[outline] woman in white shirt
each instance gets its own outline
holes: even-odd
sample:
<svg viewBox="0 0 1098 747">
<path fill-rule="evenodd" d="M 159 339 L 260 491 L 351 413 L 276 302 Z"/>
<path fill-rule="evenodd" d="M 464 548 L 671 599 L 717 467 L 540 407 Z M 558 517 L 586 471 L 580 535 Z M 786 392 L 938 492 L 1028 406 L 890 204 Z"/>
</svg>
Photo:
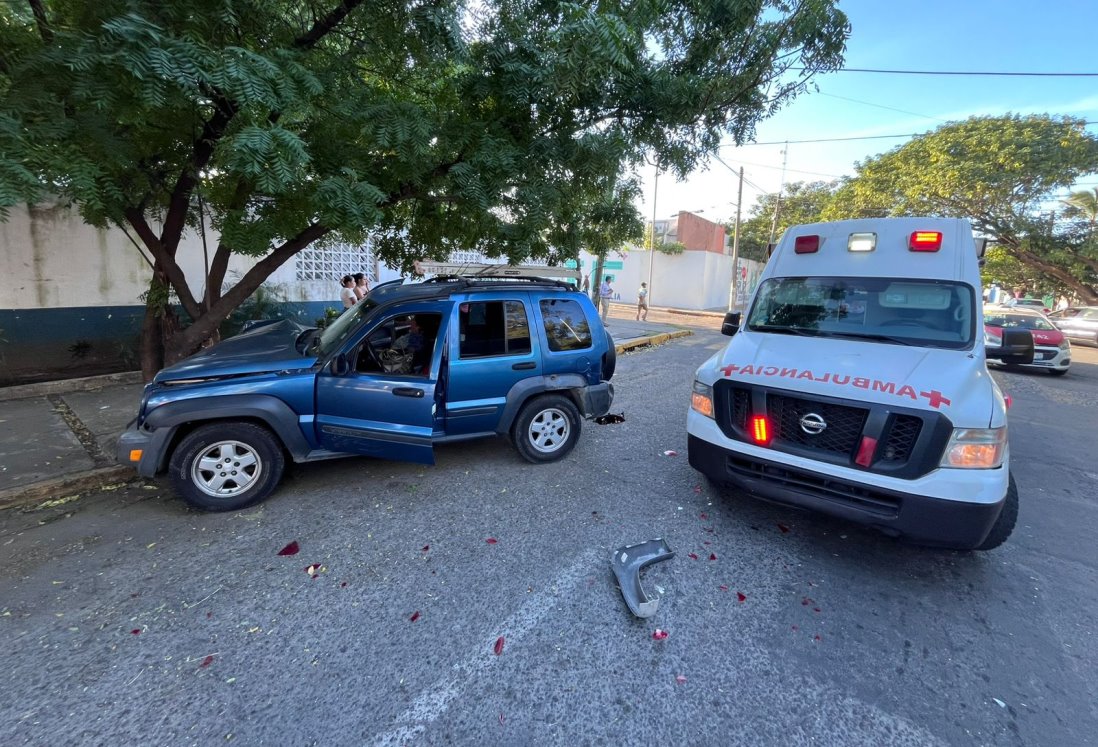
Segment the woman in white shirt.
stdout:
<svg viewBox="0 0 1098 747">
<path fill-rule="evenodd" d="M 346 275 L 341 278 L 342 291 L 341 289 L 340 296 L 344 309 L 351 308 L 355 303 L 357 299 L 354 288 L 355 284 L 354 278 L 350 275 Z"/>
</svg>

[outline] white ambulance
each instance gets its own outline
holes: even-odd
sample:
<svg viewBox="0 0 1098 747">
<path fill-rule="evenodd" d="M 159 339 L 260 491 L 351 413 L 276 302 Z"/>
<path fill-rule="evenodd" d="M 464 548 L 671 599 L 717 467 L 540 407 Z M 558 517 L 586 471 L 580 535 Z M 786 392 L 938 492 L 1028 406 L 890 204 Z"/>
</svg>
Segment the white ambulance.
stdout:
<svg viewBox="0 0 1098 747">
<path fill-rule="evenodd" d="M 1006 336 L 999 348 L 986 351 L 982 317 L 979 249 L 966 220 L 938 218 L 884 218 L 801 225 L 789 229 L 769 259 L 741 324 L 740 314 L 728 314 L 722 331 L 733 339 L 697 370 L 687 424 L 689 462 L 713 481 L 766 499 L 812 509 L 926 544 L 985 550 L 999 546 L 1010 535 L 1018 513 L 1018 494 L 1008 469 L 1007 402 L 986 368 L 986 355 L 1020 364 L 1032 359 L 1032 338 L 1024 331 Z"/>
</svg>

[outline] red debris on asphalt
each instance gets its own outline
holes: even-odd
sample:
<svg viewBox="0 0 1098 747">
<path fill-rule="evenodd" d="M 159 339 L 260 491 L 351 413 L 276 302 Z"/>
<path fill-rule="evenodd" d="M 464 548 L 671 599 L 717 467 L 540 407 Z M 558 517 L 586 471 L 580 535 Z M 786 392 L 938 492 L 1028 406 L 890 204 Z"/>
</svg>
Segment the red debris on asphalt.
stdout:
<svg viewBox="0 0 1098 747">
<path fill-rule="evenodd" d="M 698 560 L 698 555 L 694 553 L 690 553 L 689 552 L 688 557 L 694 560 Z"/>
<path fill-rule="evenodd" d="M 140 629 L 132 629 L 130 633 L 134 635 L 138 635 L 142 632 L 141 631 Z"/>
<path fill-rule="evenodd" d="M 417 610 L 410 616 L 409 620 L 414 623 L 415 622 L 420 618 L 420 611 Z"/>
<path fill-rule="evenodd" d="M 340 586 L 343 588 L 347 586 L 349 582 L 343 581 Z"/>
<path fill-rule="evenodd" d="M 505 641 L 504 636 L 499 636 L 495 642 L 494 647 L 494 651 L 495 655 L 500 656 L 504 649 Z"/>
<path fill-rule="evenodd" d="M 295 555 L 300 551 L 299 543 L 295 540 L 288 544 L 277 553 L 278 556 L 290 556 Z"/>
<path fill-rule="evenodd" d="M 668 632 L 657 628 L 652 635 L 653 640 L 665 640 L 668 636 Z"/>
<path fill-rule="evenodd" d="M 802 598 L 802 603 L 801 601 L 802 606 L 807 606 L 814 603 L 814 600 L 806 596 Z"/>
<path fill-rule="evenodd" d="M 718 588 L 720 591 L 725 592 L 729 591 L 729 587 L 726 585 L 720 585 Z"/>
<path fill-rule="evenodd" d="M 813 611 L 818 613 L 822 611 L 821 610 L 819 607 L 815 607 L 814 606 Z"/>
<path fill-rule="evenodd" d="M 711 553 L 708 559 L 711 561 L 717 560 L 717 557 L 715 553 Z"/>
<path fill-rule="evenodd" d="M 662 453 L 666 456 L 677 456 L 678 452 L 674 450 L 667 450 Z"/>
<path fill-rule="evenodd" d="M 430 548 L 430 546 L 428 545 L 424 545 L 421 549 L 422 552 L 428 552 Z"/>
<path fill-rule="evenodd" d="M 777 526 L 782 533 L 787 533 L 790 531 L 789 527 L 783 524 L 779 523 L 778 522 Z"/>
<path fill-rule="evenodd" d="M 818 634 L 817 633 L 814 637 L 814 640 L 817 641 L 822 641 L 822 637 Z"/>
<path fill-rule="evenodd" d="M 493 545 L 498 543 L 497 539 L 492 537 L 489 537 L 484 541 L 488 544 Z"/>
<path fill-rule="evenodd" d="M 502 711 L 499 715 L 498 719 L 501 726 L 504 725 L 505 721 L 505 717 Z"/>
<path fill-rule="evenodd" d="M 704 512 L 699 514 L 699 518 L 702 520 L 706 520 L 708 519 L 708 515 Z"/>
<path fill-rule="evenodd" d="M 199 666 L 200 668 L 204 668 L 209 666 L 214 660 L 214 655 L 207 655 L 203 660 Z"/>
<path fill-rule="evenodd" d="M 676 682 L 679 684 L 684 684 L 687 682 L 687 678 L 683 675 L 680 674 L 675 677 Z"/>
<path fill-rule="evenodd" d="M 747 597 L 741 592 L 737 592 L 737 597 L 738 601 L 742 603 L 743 602 L 745 601 Z"/>
<path fill-rule="evenodd" d="M 791 627 L 792 630 L 794 631 L 798 631 L 799 629 L 797 625 L 795 624 L 794 623 Z"/>
</svg>

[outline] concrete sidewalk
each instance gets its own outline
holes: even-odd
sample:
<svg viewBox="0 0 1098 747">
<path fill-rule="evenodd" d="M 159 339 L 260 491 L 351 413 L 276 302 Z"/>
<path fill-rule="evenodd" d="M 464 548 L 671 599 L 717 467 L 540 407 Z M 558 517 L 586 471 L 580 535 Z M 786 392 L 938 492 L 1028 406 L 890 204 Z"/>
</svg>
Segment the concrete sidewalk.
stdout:
<svg viewBox="0 0 1098 747">
<path fill-rule="evenodd" d="M 137 411 L 144 388 L 138 372 L 56 381 L 0 389 L 0 509 L 18 506 L 31 506 L 138 478 L 133 468 L 115 462 L 115 447 L 118 438 Z M 691 334 L 689 316 L 683 316 L 683 325 L 653 322 L 639 322 L 623 316 L 635 313 L 635 308 L 613 305 L 608 328 L 621 352 Z"/>
</svg>

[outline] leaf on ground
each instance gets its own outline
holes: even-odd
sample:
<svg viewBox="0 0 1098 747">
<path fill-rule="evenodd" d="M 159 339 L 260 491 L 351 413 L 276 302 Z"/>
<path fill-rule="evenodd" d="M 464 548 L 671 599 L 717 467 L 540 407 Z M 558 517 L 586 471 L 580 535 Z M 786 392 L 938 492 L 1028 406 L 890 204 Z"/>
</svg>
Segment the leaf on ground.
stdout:
<svg viewBox="0 0 1098 747">
<path fill-rule="evenodd" d="M 694 553 L 690 553 L 689 552 L 688 557 L 694 560 L 698 560 L 698 555 Z"/>
<path fill-rule="evenodd" d="M 678 452 L 674 450 L 665 450 L 662 455 L 669 456 L 677 456 Z"/>
<path fill-rule="evenodd" d="M 675 681 L 679 684 L 684 684 L 687 682 L 687 678 L 683 675 L 680 674 L 675 677 Z"/>
<path fill-rule="evenodd" d="M 711 553 L 708 559 L 711 561 L 717 560 L 717 557 L 715 553 Z"/>
<path fill-rule="evenodd" d="M 295 555 L 300 551 L 299 543 L 295 540 L 288 544 L 277 553 L 278 556 L 290 556 Z"/>
<path fill-rule="evenodd" d="M 323 567 L 321 563 L 316 563 L 308 565 L 304 568 L 305 572 L 315 579 Z"/>
<path fill-rule="evenodd" d="M 205 668 L 209 666 L 213 662 L 215 657 L 211 654 L 206 656 L 203 660 L 199 666 L 201 668 Z"/>
<path fill-rule="evenodd" d="M 135 635 L 139 635 L 141 633 L 141 629 L 136 629 L 136 628 L 131 630 L 131 634 Z"/>
<path fill-rule="evenodd" d="M 428 552 L 430 548 L 430 546 L 428 545 L 424 545 L 421 549 L 422 552 Z"/>
<path fill-rule="evenodd" d="M 652 635 L 653 640 L 664 640 L 669 636 L 668 632 L 658 628 L 656 628 Z"/>
<path fill-rule="evenodd" d="M 414 623 L 415 622 L 420 618 L 421 613 L 417 610 L 410 616 L 409 620 Z"/>
<path fill-rule="evenodd" d="M 496 641 L 493 648 L 495 655 L 500 656 L 504 649 L 505 640 L 504 636 L 499 636 Z"/>
<path fill-rule="evenodd" d="M 737 598 L 740 603 L 745 602 L 747 597 L 741 592 L 737 592 Z"/>
</svg>

